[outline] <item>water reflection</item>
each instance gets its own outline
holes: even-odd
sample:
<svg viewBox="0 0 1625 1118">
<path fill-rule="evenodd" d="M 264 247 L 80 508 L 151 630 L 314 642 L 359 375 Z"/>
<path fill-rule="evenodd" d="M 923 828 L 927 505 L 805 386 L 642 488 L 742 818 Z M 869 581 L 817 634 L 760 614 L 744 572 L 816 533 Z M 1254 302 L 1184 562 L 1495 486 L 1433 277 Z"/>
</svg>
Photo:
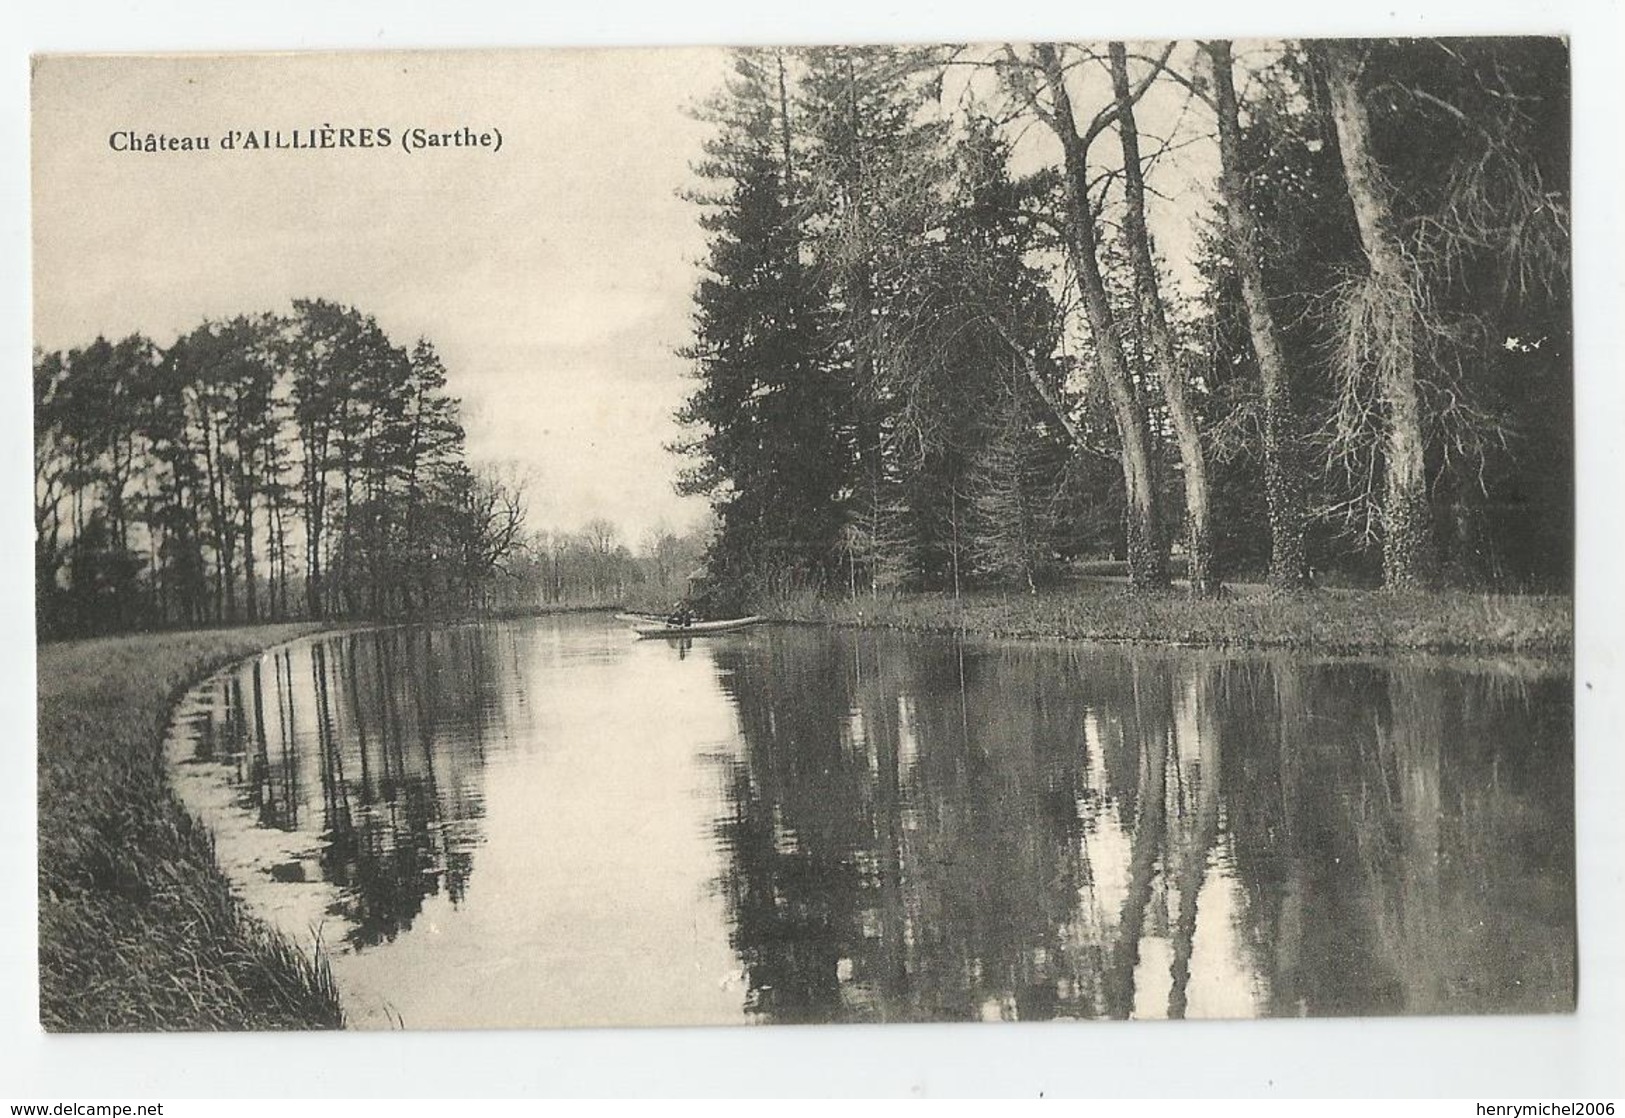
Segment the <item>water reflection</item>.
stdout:
<svg viewBox="0 0 1625 1118">
<path fill-rule="evenodd" d="M 1572 1007 L 1575 982 L 1572 701 L 1566 672 L 1524 665 L 1356 662 L 1030 644 L 961 644 L 946 638 L 775 628 L 677 644 L 639 641 L 604 617 L 340 635 L 282 649 L 217 680 L 188 731 L 192 752 L 227 772 L 246 818 L 297 839 L 251 872 L 286 898 L 295 882 L 325 882 L 316 909 L 335 896 L 334 971 L 356 1020 L 416 1027 L 1238 1016 L 1549 1011 Z"/>
<path fill-rule="evenodd" d="M 1572 1007 L 1574 975 L 1571 722 L 1567 680 L 1539 673 L 1037 647 L 958 649 L 949 641 L 791 631 L 717 653 L 724 688 L 739 710 L 745 752 L 724 764 L 730 804 L 715 831 L 730 860 L 721 881 L 755 1013 L 773 1020 L 924 1020 L 1529 1011 Z"/>
<path fill-rule="evenodd" d="M 413 925 L 427 898 L 443 892 L 455 906 L 464 899 L 481 833 L 486 738 L 502 732 L 497 644 L 481 628 L 463 627 L 435 632 L 406 628 L 351 635 L 285 648 L 245 666 L 221 680 L 220 714 L 199 738 L 199 757 L 235 761 L 240 801 L 254 812 L 260 825 L 284 831 L 316 830 L 321 838 L 319 853 L 311 865 L 296 863 L 272 868 L 279 881 L 324 880 L 339 886 L 342 899 L 331 915 L 342 918 L 345 941 L 358 949 L 390 941 Z"/>
</svg>

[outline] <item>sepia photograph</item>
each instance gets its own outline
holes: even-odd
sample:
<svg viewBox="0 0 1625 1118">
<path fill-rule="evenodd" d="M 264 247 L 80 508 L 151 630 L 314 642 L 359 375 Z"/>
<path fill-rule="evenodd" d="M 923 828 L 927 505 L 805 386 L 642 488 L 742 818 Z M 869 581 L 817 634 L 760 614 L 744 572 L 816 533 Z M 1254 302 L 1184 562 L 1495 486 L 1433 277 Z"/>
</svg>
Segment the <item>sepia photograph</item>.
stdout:
<svg viewBox="0 0 1625 1118">
<path fill-rule="evenodd" d="M 30 80 L 39 1024 L 48 1032 L 396 1030 L 1572 1015 L 1580 999 L 1576 801 L 1576 403 L 1569 40 L 1557 34 L 254 53 L 36 54 Z"/>
</svg>

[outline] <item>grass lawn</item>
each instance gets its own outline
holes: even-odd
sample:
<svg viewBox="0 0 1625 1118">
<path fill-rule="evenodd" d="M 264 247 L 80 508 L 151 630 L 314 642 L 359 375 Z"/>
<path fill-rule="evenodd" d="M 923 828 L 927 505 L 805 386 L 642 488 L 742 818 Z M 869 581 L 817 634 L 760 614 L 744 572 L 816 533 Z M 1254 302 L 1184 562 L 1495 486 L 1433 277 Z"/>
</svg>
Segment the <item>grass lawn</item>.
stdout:
<svg viewBox="0 0 1625 1118">
<path fill-rule="evenodd" d="M 1120 583 L 1087 581 L 1028 594 L 1017 591 L 967 593 L 957 605 L 951 593 L 909 594 L 829 601 L 802 598 L 778 604 L 773 613 L 782 619 L 923 631 L 964 631 L 987 636 L 1047 637 L 1222 647 L 1288 648 L 1333 653 L 1415 651 L 1565 655 L 1572 649 L 1572 599 L 1566 596 L 1490 595 L 1456 591 L 1399 594 L 1379 591 L 1327 590 L 1285 593 L 1240 590 L 1216 600 L 1193 599 L 1180 590 L 1139 595 Z"/>
<path fill-rule="evenodd" d="M 337 994 L 324 967 L 247 915 L 214 861 L 211 837 L 182 810 L 167 787 L 163 733 L 172 705 L 186 688 L 219 666 L 317 628 L 307 624 L 117 637 L 43 645 L 39 649 L 38 713 L 40 956 L 41 1019 L 48 1030 L 176 1030 L 337 1028 L 343 1025 Z"/>
</svg>

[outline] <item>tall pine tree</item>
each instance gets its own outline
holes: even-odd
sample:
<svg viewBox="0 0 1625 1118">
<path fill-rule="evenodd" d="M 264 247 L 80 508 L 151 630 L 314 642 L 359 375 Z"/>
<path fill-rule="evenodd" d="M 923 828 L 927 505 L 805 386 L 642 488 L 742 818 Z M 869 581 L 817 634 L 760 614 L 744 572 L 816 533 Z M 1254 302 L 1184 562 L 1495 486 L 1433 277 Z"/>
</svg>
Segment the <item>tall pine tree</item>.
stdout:
<svg viewBox="0 0 1625 1118">
<path fill-rule="evenodd" d="M 781 51 L 741 50 L 727 88 L 706 112 L 719 129 L 696 172 L 713 187 L 693 196 L 706 210 L 700 221 L 711 236 L 705 275 L 695 292 L 695 342 L 685 351 L 698 382 L 679 417 L 693 434 L 680 448 L 693 459 L 679 483 L 683 492 L 711 497 L 721 529 L 710 560 L 719 579 L 747 593 L 805 584 L 820 585 L 837 567 L 852 458 L 842 379 L 827 339 L 826 293 L 816 272 L 806 264 L 786 55 Z"/>
</svg>

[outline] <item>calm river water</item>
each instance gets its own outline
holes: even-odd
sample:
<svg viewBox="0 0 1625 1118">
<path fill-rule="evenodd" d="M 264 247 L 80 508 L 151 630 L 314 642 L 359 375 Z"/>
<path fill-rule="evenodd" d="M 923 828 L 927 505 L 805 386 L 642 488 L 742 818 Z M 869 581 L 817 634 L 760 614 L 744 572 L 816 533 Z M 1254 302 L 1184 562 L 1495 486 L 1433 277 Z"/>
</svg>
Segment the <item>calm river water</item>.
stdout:
<svg viewBox="0 0 1625 1118">
<path fill-rule="evenodd" d="M 301 940 L 319 933 L 356 1025 L 410 1027 L 1508 1012 L 1571 1009 L 1575 989 L 1572 677 L 1561 667 L 1420 660 L 1342 661 L 769 627 L 680 645 L 638 640 L 608 617 L 580 615 L 461 627 L 394 629 L 298 642 L 207 682 L 181 706 L 171 744 L 181 796 L 219 832 L 222 860 L 256 908 Z"/>
</svg>

